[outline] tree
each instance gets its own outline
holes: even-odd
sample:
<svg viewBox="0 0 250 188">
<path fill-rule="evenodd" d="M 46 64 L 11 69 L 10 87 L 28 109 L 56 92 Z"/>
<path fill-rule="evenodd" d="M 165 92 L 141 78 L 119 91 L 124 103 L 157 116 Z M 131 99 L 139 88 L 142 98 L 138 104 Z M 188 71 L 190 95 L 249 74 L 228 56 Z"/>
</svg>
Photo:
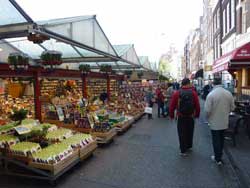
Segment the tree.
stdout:
<svg viewBox="0 0 250 188">
<path fill-rule="evenodd" d="M 159 72 L 164 75 L 166 74 L 170 74 L 172 71 L 172 66 L 173 68 L 172 62 L 173 64 L 173 58 L 175 54 L 176 56 L 177 51 L 172 43 L 169 47 L 168 51 L 161 56 L 159 63 Z"/>
</svg>

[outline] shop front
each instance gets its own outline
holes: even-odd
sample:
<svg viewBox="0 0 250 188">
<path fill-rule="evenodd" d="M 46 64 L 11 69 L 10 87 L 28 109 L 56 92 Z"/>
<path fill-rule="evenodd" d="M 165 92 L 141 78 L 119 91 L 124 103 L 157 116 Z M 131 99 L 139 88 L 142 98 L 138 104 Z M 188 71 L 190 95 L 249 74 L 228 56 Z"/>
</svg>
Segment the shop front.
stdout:
<svg viewBox="0 0 250 188">
<path fill-rule="evenodd" d="M 250 96 L 250 77 L 248 76 L 250 73 L 250 43 L 248 43 L 222 56 L 214 62 L 213 67 L 213 71 L 214 77 L 221 77 L 224 85 L 227 88 L 235 87 L 234 92 L 239 96 L 243 95 L 247 95 Z"/>
</svg>

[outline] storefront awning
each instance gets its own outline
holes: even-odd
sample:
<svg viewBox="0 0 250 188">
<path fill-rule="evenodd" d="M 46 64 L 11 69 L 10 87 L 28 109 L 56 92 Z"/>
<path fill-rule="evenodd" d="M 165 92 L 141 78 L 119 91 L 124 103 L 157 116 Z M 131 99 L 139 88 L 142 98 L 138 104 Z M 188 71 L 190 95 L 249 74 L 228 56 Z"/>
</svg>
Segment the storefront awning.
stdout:
<svg viewBox="0 0 250 188">
<path fill-rule="evenodd" d="M 244 45 L 222 56 L 214 62 L 213 67 L 213 73 L 215 73 L 227 70 L 232 69 L 239 67 L 243 67 L 247 65 L 250 65 L 250 43 L 248 43 Z"/>
</svg>

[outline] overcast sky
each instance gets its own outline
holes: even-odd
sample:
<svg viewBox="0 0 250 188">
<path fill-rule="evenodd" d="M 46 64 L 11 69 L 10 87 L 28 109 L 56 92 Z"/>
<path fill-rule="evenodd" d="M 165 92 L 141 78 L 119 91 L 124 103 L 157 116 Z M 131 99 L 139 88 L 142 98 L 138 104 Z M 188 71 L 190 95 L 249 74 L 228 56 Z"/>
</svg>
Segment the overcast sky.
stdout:
<svg viewBox="0 0 250 188">
<path fill-rule="evenodd" d="M 180 1 L 176 0 L 16 0 L 29 15 L 35 20 L 39 20 L 86 15 L 97 15 L 97 19 L 112 44 L 134 44 L 138 55 L 141 56 L 149 56 L 151 61 L 158 61 L 161 54 L 167 51 L 169 45 L 173 43 L 180 52 L 182 53 L 184 45 L 184 41 L 190 30 L 199 27 L 199 18 L 202 14 L 202 0 L 184 0 Z"/>
</svg>

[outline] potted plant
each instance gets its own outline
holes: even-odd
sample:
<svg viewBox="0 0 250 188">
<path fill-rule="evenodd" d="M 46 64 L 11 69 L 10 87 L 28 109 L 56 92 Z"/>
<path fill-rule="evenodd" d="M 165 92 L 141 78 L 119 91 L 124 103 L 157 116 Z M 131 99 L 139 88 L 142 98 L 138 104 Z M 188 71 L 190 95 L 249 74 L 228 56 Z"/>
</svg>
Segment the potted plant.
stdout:
<svg viewBox="0 0 250 188">
<path fill-rule="evenodd" d="M 112 66 L 110 65 L 101 65 L 100 68 L 100 72 L 109 73 L 113 72 L 112 71 Z"/>
<path fill-rule="evenodd" d="M 137 73 L 138 78 L 141 79 L 143 75 L 143 72 L 141 71 Z"/>
<path fill-rule="evenodd" d="M 28 40 L 33 42 L 35 44 L 40 44 L 44 42 L 45 40 L 49 40 L 49 37 L 41 34 L 35 33 L 36 34 L 30 33 L 27 38 Z"/>
<path fill-rule="evenodd" d="M 54 68 L 52 67 L 58 65 L 62 64 L 62 53 L 58 51 L 48 50 L 49 51 L 44 51 L 41 55 L 42 64 L 45 66 L 50 66 L 52 68 Z"/>
<path fill-rule="evenodd" d="M 159 81 L 168 81 L 168 78 L 162 75 L 159 75 Z"/>
<path fill-rule="evenodd" d="M 17 122 L 17 124 L 21 124 L 22 120 L 26 119 L 28 112 L 28 110 L 26 110 L 22 108 L 23 109 L 14 109 L 12 114 L 9 116 L 11 120 Z"/>
<path fill-rule="evenodd" d="M 29 59 L 28 55 L 22 53 L 16 52 L 14 53 L 10 53 L 8 57 L 8 62 L 10 66 L 10 68 L 14 70 L 23 69 L 27 69 L 29 65 Z"/>
<path fill-rule="evenodd" d="M 128 79 L 129 77 L 130 79 L 131 74 L 132 76 L 132 71 L 131 70 L 127 70 L 124 72 Z"/>
<path fill-rule="evenodd" d="M 86 74 L 90 72 L 91 70 L 90 65 L 86 64 L 82 64 L 80 65 L 79 66 L 79 70 L 84 74 Z"/>
</svg>

